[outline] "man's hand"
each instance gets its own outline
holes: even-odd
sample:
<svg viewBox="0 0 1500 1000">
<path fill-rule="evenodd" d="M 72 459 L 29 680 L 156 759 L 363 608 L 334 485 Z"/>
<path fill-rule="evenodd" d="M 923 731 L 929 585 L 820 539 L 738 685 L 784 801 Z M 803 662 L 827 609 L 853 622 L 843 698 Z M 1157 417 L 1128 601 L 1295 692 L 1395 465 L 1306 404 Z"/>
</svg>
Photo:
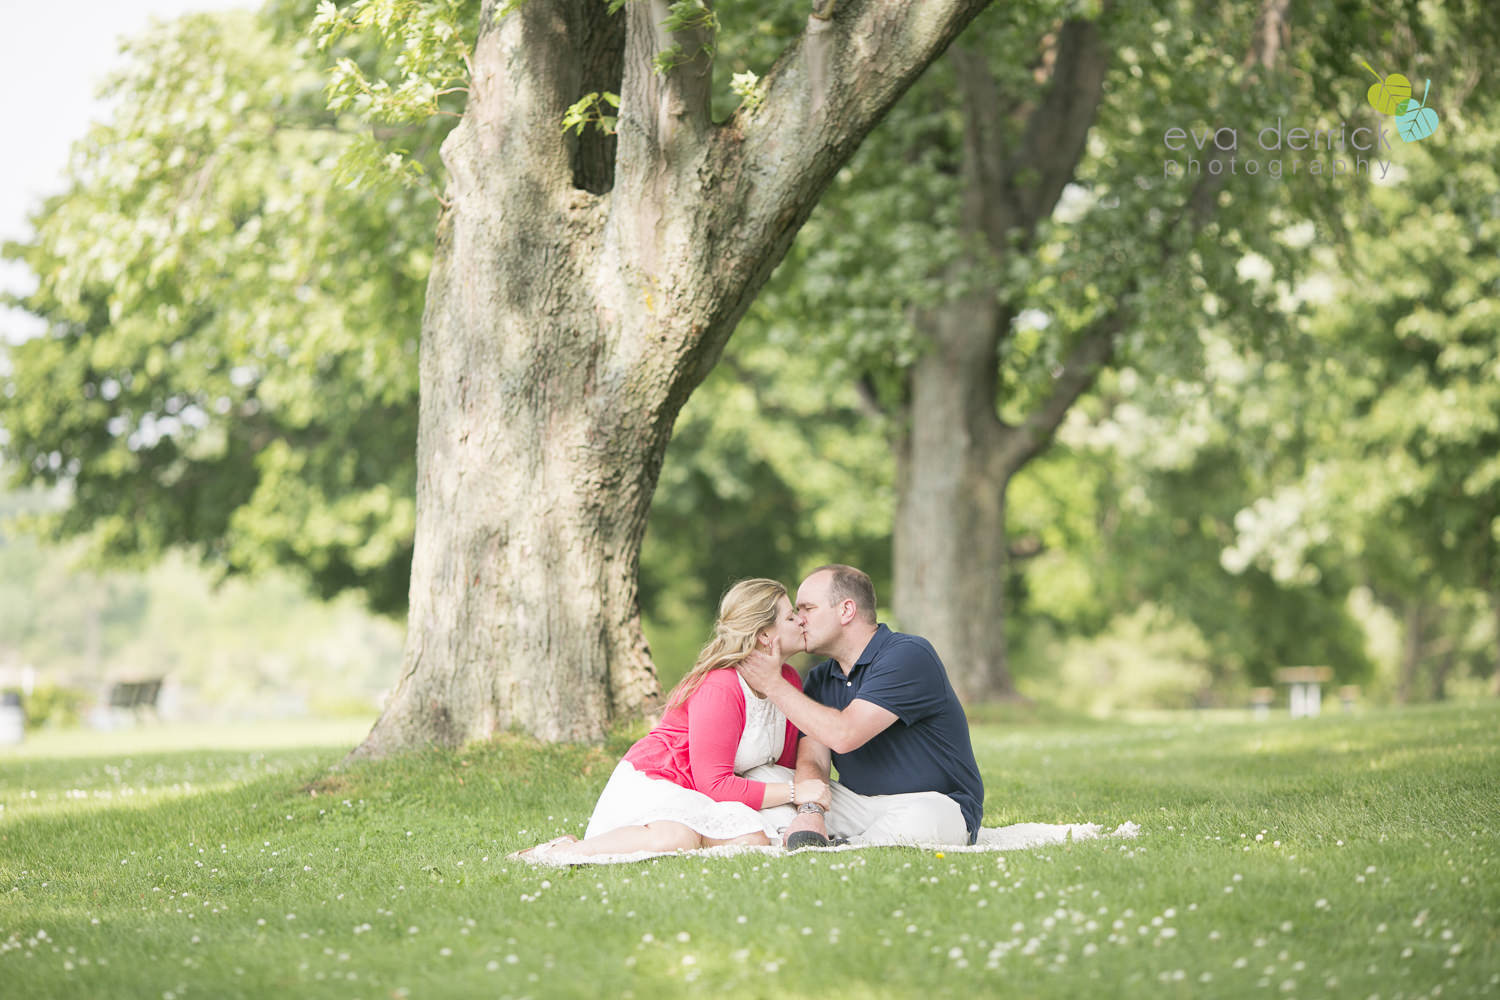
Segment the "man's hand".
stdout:
<svg viewBox="0 0 1500 1000">
<path fill-rule="evenodd" d="M 783 662 L 779 637 L 773 637 L 769 652 L 758 648 L 737 666 L 738 671 L 751 688 L 762 694 L 766 694 L 771 686 L 780 679 Z"/>
</svg>

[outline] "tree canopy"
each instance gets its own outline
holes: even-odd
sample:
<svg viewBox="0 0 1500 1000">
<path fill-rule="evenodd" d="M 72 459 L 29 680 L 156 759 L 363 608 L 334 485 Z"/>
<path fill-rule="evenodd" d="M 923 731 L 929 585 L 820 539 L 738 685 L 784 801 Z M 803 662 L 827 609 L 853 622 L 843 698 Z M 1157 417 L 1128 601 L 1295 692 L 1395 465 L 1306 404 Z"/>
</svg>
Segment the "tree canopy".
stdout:
<svg viewBox="0 0 1500 1000">
<path fill-rule="evenodd" d="M 75 148 L 72 188 L 42 207 L 34 244 L 13 250 L 41 280 L 23 305 L 48 323 L 47 334 L 13 347 L 2 400 L 7 454 L 25 481 L 69 487 L 72 502 L 53 519 L 56 536 L 84 536 L 98 554 L 151 560 L 178 545 L 197 549 L 213 566 L 232 573 L 291 563 L 304 571 L 324 595 L 360 588 L 377 609 L 404 609 L 414 516 L 415 361 L 436 201 L 390 176 L 357 189 L 333 181 L 334 168 L 360 132 L 324 109 L 323 80 L 306 44 L 283 37 L 248 14 L 185 17 L 129 44 L 125 69 L 109 85 L 119 111 Z"/>
</svg>

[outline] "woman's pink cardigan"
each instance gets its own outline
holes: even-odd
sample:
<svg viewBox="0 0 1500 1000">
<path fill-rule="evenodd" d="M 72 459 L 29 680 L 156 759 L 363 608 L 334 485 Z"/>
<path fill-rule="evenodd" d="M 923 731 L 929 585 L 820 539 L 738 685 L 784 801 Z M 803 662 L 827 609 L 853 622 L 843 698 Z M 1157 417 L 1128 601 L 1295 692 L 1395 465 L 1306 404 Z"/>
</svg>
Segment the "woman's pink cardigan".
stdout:
<svg viewBox="0 0 1500 1000">
<path fill-rule="evenodd" d="M 746 699 L 737 671 L 730 667 L 710 671 L 687 701 L 668 710 L 658 724 L 623 757 L 644 775 L 664 779 L 703 793 L 717 801 L 739 801 L 756 810 L 763 807 L 767 784 L 734 775 L 734 759 L 746 722 Z M 788 767 L 795 767 L 799 731 L 788 721 L 782 754 L 776 763 Z M 801 691 L 801 679 L 792 666 L 783 664 L 782 676 Z"/>
</svg>

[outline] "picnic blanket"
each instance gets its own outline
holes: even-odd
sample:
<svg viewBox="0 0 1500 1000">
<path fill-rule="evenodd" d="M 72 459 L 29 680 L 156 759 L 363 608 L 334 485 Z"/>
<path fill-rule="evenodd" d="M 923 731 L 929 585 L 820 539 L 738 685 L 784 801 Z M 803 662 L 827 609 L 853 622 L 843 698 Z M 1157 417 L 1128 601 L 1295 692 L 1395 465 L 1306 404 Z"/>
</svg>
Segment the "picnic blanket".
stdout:
<svg viewBox="0 0 1500 1000">
<path fill-rule="evenodd" d="M 820 854 L 861 850 L 883 847 L 917 848 L 951 854 L 1011 851 L 1069 842 L 1095 839 L 1105 835 L 1100 824 L 1060 824 L 1023 823 L 1002 827 L 982 828 L 974 845 L 849 844 L 833 847 L 808 849 Z M 590 864 L 594 865 L 631 863 L 667 856 L 682 856 L 705 859 L 730 857 L 753 853 L 789 857 L 803 852 L 788 852 L 778 846 L 726 846 L 687 851 L 596 855 L 587 857 L 570 856 L 545 846 L 535 849 L 521 859 L 533 864 L 563 867 Z M 1139 835 L 1140 826 L 1128 820 L 1109 833 L 1110 837 L 1133 838 Z"/>
</svg>

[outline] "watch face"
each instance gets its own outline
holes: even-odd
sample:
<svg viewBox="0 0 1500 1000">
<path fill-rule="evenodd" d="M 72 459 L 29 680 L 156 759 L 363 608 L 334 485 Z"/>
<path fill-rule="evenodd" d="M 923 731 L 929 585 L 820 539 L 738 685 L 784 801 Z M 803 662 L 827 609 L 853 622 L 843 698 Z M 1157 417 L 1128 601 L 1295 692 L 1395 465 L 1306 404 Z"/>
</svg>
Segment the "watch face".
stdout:
<svg viewBox="0 0 1500 1000">
<path fill-rule="evenodd" d="M 812 813 L 825 814 L 826 811 L 823 806 L 817 803 L 803 803 L 798 806 L 798 813 Z"/>
</svg>

